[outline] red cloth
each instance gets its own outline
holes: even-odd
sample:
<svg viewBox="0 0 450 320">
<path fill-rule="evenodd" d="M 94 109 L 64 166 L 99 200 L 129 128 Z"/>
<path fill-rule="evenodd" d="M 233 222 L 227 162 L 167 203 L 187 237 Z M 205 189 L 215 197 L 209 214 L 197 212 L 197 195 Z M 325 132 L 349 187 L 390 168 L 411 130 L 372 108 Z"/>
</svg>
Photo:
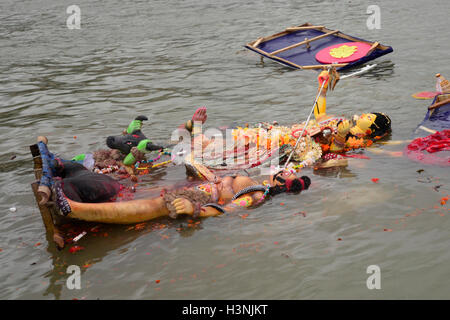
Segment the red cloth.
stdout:
<svg viewBox="0 0 450 320">
<path fill-rule="evenodd" d="M 410 143 L 405 149 L 406 155 L 411 159 L 415 161 L 419 161 L 424 163 L 437 165 L 450 166 L 450 153 L 447 152 L 450 151 L 450 130 L 446 129 L 423 138 L 417 138 Z"/>
</svg>

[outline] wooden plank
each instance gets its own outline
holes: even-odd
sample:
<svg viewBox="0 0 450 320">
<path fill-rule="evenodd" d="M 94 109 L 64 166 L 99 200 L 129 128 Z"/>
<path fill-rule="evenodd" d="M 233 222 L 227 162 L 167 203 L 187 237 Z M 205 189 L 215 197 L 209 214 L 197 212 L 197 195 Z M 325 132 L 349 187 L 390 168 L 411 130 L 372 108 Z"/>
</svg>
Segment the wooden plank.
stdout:
<svg viewBox="0 0 450 320">
<path fill-rule="evenodd" d="M 320 29 L 324 28 L 324 26 L 301 26 L 297 27 L 289 27 L 285 29 L 285 31 L 290 32 L 300 31 L 303 30 Z"/>
<path fill-rule="evenodd" d="M 287 47 L 274 51 L 269 54 L 274 55 L 275 55 L 288 50 L 298 47 L 304 44 L 312 42 L 337 33 L 340 31 L 338 30 L 333 30 L 335 31 L 331 31 L 319 36 L 306 40 L 300 42 L 296 44 L 291 45 Z"/>
</svg>

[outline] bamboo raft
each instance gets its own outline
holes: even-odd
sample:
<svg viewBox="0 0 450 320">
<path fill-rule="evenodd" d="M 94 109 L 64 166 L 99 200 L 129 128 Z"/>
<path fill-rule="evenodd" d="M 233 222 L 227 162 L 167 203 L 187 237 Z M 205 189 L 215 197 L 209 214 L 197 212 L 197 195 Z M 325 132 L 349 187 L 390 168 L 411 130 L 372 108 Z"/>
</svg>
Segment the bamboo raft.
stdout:
<svg viewBox="0 0 450 320">
<path fill-rule="evenodd" d="M 359 65 L 387 54 L 393 51 L 392 47 L 383 45 L 378 42 L 374 42 L 354 37 L 343 33 L 338 30 L 332 30 L 320 25 L 314 25 L 306 23 L 301 25 L 287 28 L 283 31 L 269 36 L 259 38 L 245 45 L 246 48 L 272 60 L 292 68 L 304 70 L 315 69 L 322 69 L 331 66 L 338 67 L 338 70 L 344 70 Z M 321 63 L 315 59 L 317 53 L 321 50 L 332 45 L 348 42 L 361 42 L 370 45 L 370 48 L 364 57 L 352 62 L 327 64 Z"/>
</svg>

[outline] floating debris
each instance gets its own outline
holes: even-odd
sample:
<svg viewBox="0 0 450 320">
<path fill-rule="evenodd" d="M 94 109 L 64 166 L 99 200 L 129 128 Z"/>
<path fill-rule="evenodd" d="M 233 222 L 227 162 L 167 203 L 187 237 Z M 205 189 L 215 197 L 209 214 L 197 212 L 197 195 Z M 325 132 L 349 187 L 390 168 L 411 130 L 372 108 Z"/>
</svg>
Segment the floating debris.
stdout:
<svg viewBox="0 0 450 320">
<path fill-rule="evenodd" d="M 73 237 L 73 242 L 76 242 L 80 239 L 85 235 L 88 233 L 85 231 L 83 231 L 83 232 L 74 238 Z"/>
<path fill-rule="evenodd" d="M 78 246 L 72 246 L 69 250 L 70 253 L 74 253 L 76 252 L 84 249 L 84 247 Z"/>
<path fill-rule="evenodd" d="M 306 217 L 306 212 L 305 211 L 302 211 L 295 213 L 294 216 L 301 215 L 304 217 Z"/>
</svg>

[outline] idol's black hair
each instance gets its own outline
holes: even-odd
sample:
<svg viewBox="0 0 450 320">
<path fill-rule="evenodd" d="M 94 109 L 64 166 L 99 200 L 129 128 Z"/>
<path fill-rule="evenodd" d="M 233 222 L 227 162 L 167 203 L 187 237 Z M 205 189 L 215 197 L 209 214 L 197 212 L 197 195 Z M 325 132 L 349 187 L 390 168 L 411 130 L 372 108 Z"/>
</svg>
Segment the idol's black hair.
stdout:
<svg viewBox="0 0 450 320">
<path fill-rule="evenodd" d="M 304 190 L 308 189 L 311 183 L 311 182 L 310 178 L 306 176 L 302 176 L 302 177 L 294 179 L 291 184 L 289 189 L 286 185 L 286 183 L 279 185 L 273 186 L 269 188 L 269 194 L 272 196 L 285 192 L 289 192 L 292 193 L 297 194 Z"/>
</svg>

